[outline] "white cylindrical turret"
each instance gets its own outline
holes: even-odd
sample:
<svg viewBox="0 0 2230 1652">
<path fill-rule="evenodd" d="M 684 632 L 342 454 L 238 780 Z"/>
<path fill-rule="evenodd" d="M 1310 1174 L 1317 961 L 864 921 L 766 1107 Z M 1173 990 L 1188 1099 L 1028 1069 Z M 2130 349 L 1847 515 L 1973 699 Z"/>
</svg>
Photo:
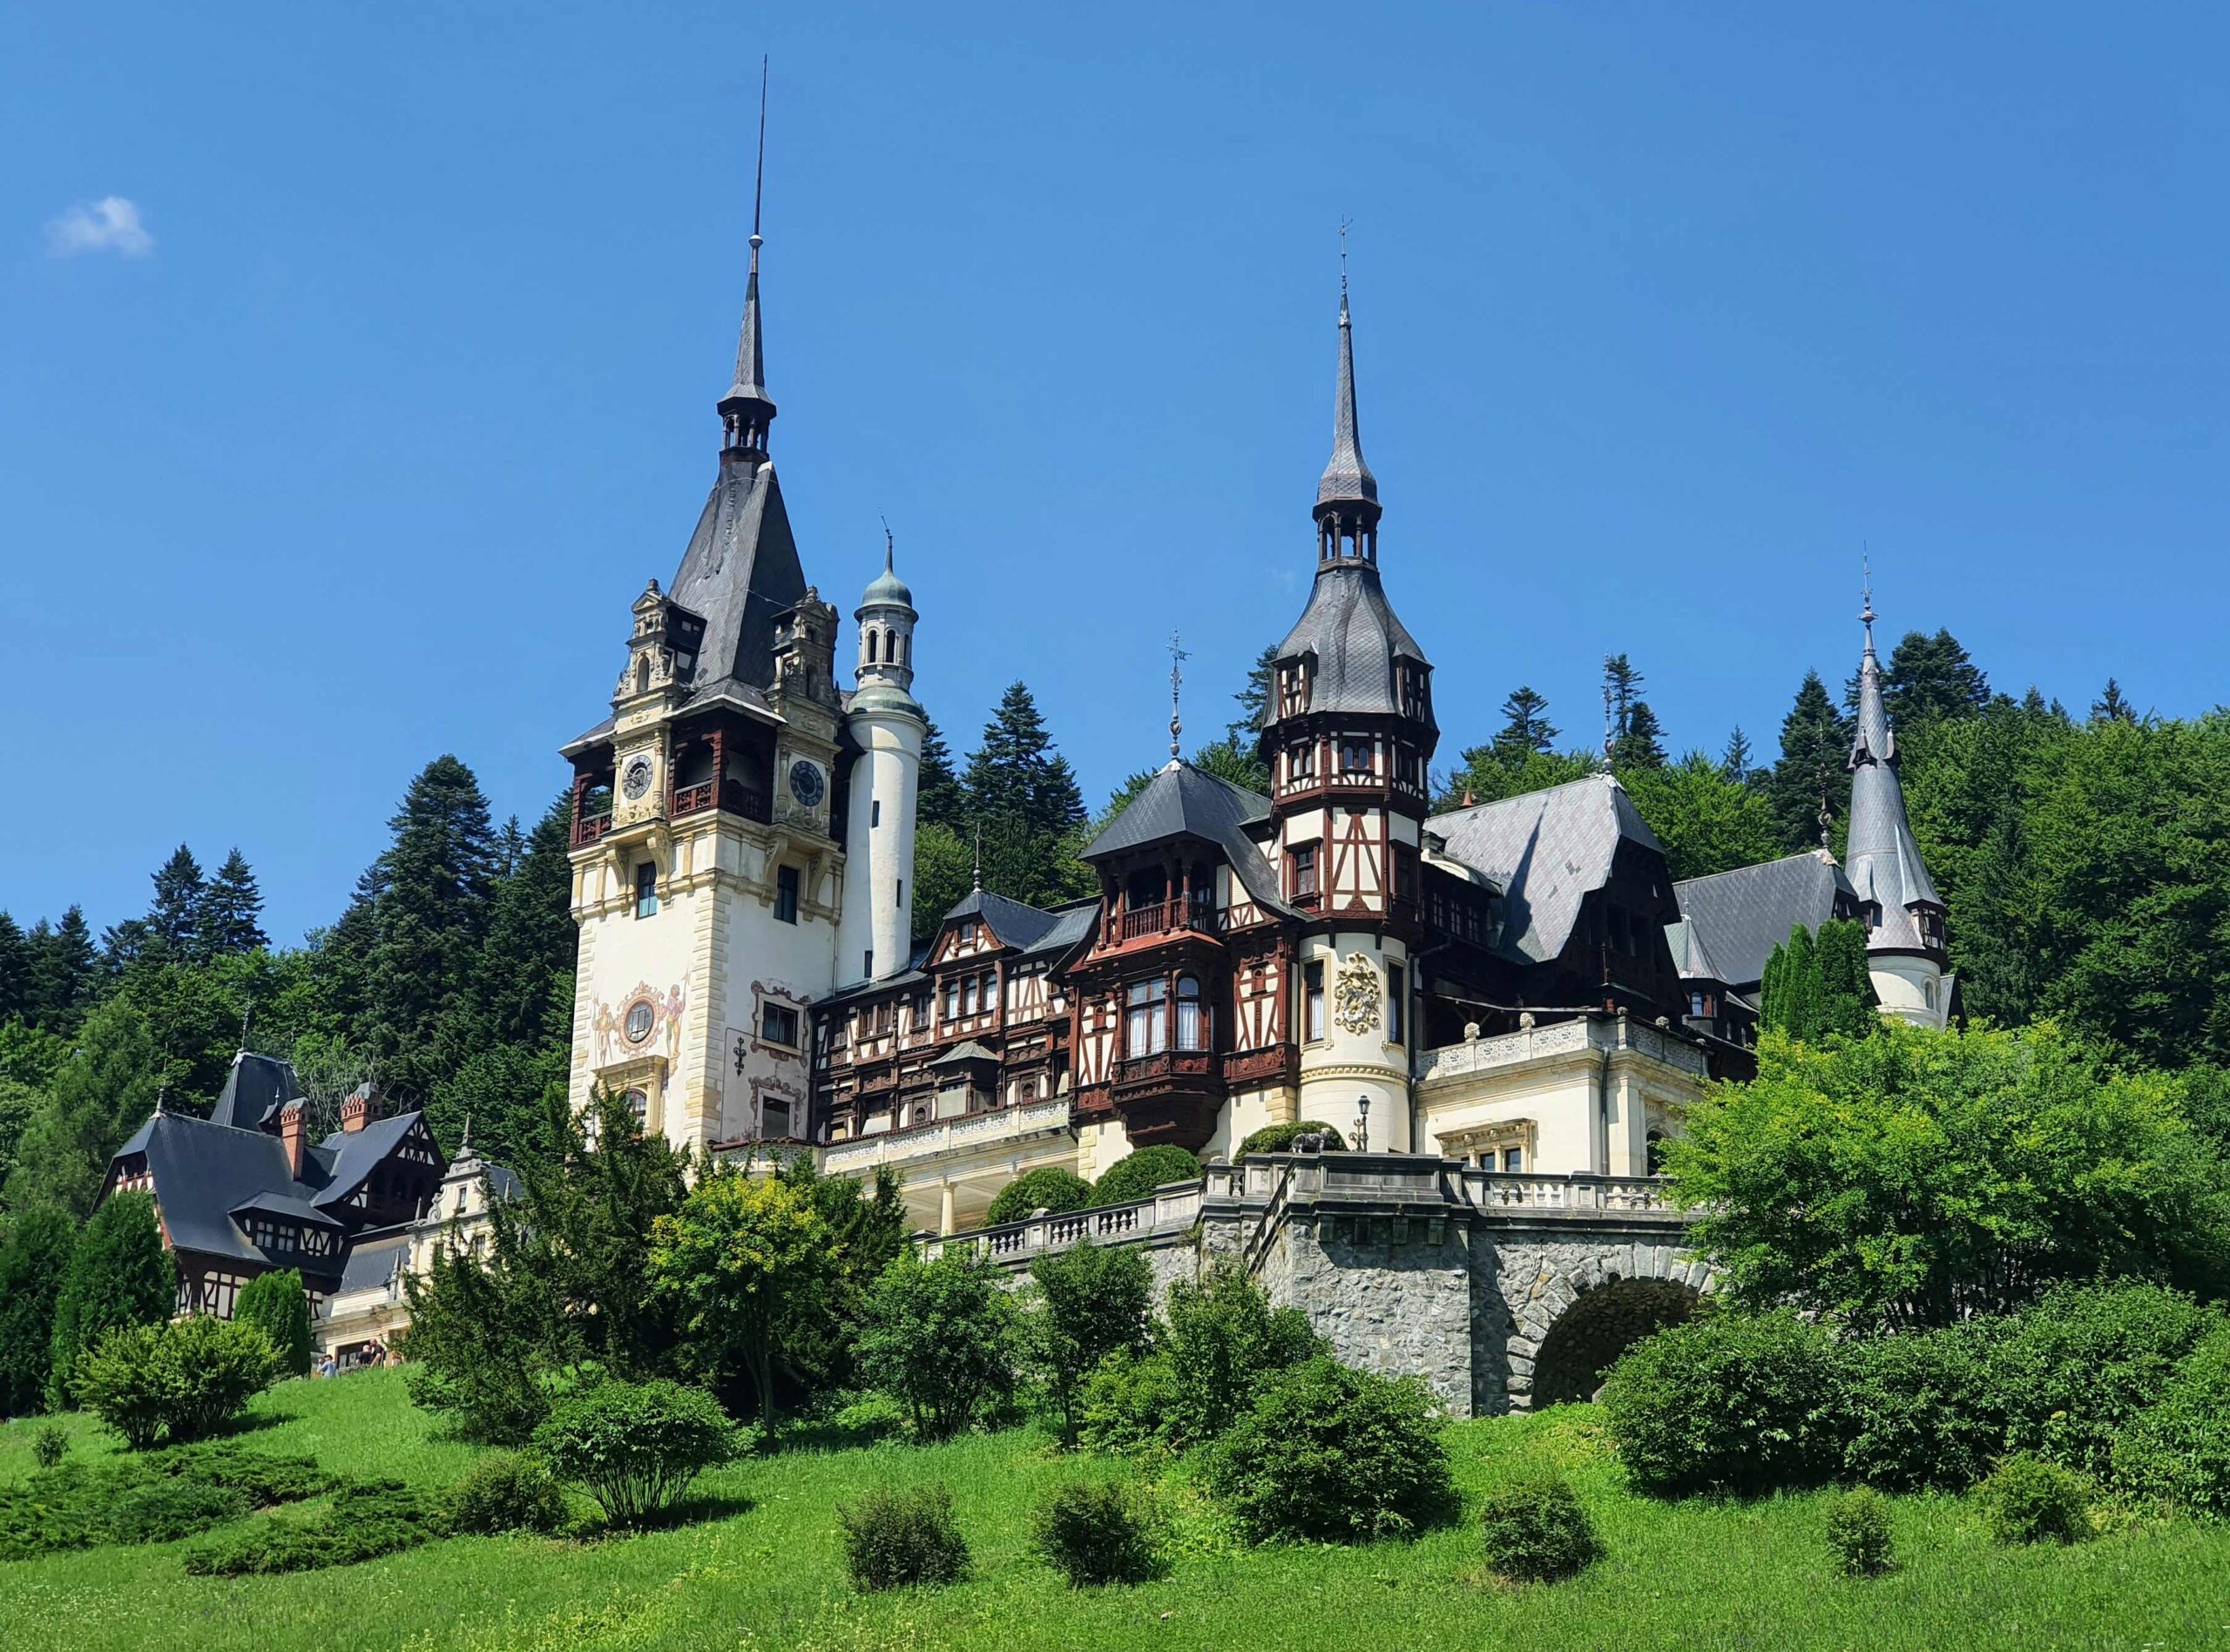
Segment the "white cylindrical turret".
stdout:
<svg viewBox="0 0 2230 1652">
<path fill-rule="evenodd" d="M 849 985 L 900 972 L 910 961 L 914 847 L 922 746 L 927 732 L 927 718 L 911 695 L 913 630 L 917 618 L 908 588 L 895 574 L 888 551 L 885 570 L 868 588 L 855 616 L 860 630 L 859 657 L 848 725 L 859 752 L 852 772 L 842 914 L 838 935 L 837 984 Z"/>
</svg>

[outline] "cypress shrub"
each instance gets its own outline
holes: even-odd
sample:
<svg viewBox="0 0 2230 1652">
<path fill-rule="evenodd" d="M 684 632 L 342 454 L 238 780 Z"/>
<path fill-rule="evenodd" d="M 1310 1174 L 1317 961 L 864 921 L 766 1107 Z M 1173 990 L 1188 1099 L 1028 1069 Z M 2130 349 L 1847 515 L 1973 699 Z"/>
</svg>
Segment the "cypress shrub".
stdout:
<svg viewBox="0 0 2230 1652">
<path fill-rule="evenodd" d="M 1490 1570 L 1508 1581 L 1524 1582 L 1553 1581 L 1574 1575 L 1600 1558 L 1605 1549 L 1595 1526 L 1569 1483 L 1559 1474 L 1550 1473 L 1514 1480 L 1490 1488 L 1483 1501 L 1481 1521 L 1485 1558 Z"/>
<path fill-rule="evenodd" d="M 278 1352 L 283 1375 L 307 1376 L 311 1369 L 314 1335 L 312 1311 L 299 1271 L 284 1269 L 255 1277 L 240 1292 L 234 1307 L 234 1319 L 260 1328 Z"/>
<path fill-rule="evenodd" d="M 54 1324 L 57 1301 L 68 1273 L 77 1236 L 75 1224 L 61 1210 L 41 1207 L 17 1213 L 10 1222 L 5 1244 L 0 1244 L 0 1416 L 27 1416 L 44 1409 L 49 1379 L 54 1366 Z"/>
<path fill-rule="evenodd" d="M 175 1262 L 163 1245 L 152 1197 L 141 1192 L 115 1195 L 99 1208 L 78 1236 L 56 1304 L 50 1352 L 48 1399 L 56 1409 L 71 1404 L 78 1360 L 106 1332 L 123 1327 L 158 1324 L 168 1318 L 177 1305 Z"/>
</svg>

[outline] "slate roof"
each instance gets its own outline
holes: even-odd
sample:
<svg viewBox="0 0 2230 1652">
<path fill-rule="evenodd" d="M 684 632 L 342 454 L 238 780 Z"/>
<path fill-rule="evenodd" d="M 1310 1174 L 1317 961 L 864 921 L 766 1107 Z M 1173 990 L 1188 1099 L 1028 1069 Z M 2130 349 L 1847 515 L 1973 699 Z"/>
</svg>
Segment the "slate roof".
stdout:
<svg viewBox="0 0 2230 1652">
<path fill-rule="evenodd" d="M 1395 661 L 1404 659 L 1428 665 L 1424 653 L 1390 608 L 1375 563 L 1349 558 L 1320 564 L 1305 610 L 1275 651 L 1280 662 L 1313 654 L 1316 662 L 1308 699 L 1309 711 L 1351 711 L 1393 714 L 1400 711 Z M 1274 694 L 1263 710 L 1264 726 L 1280 719 Z"/>
<path fill-rule="evenodd" d="M 1445 854 L 1484 874 L 1500 887 L 1498 949 L 1529 962 L 1544 962 L 1560 956 L 1568 944 L 1585 896 L 1608 881 L 1620 843 L 1630 841 L 1661 855 L 1663 847 L 1614 777 L 1599 773 L 1559 786 L 1430 818 L 1426 828 L 1443 841 Z"/>
<path fill-rule="evenodd" d="M 1810 852 L 1679 883 L 1674 887 L 1693 953 L 1698 949 L 1710 967 L 1708 972 L 1683 966 L 1683 974 L 1702 974 L 1738 988 L 1759 984 L 1773 947 L 1786 941 L 1796 924 L 1813 930 L 1835 915 L 1837 897 L 1854 899 L 1852 887 L 1841 866 L 1821 850 Z"/>
<path fill-rule="evenodd" d="M 1219 847 L 1254 903 L 1283 914 L 1291 910 L 1281 899 L 1274 871 L 1246 828 L 1268 819 L 1271 805 L 1267 798 L 1177 759 L 1164 767 L 1083 852 L 1083 859 L 1091 860 L 1176 837 L 1191 836 Z"/>
<path fill-rule="evenodd" d="M 1320 507 L 1351 502 L 1377 503 L 1377 484 L 1361 452 L 1355 395 L 1351 322 L 1344 285 L 1339 318 L 1339 361 L 1335 402 L 1335 449 L 1320 480 L 1317 500 Z"/>
<path fill-rule="evenodd" d="M 1057 922 L 1056 914 L 979 887 L 971 891 L 944 914 L 939 925 L 974 916 L 987 924 L 997 939 L 1007 946 L 1026 950 L 1043 939 Z"/>
<path fill-rule="evenodd" d="M 233 1207 L 233 1212 L 260 1210 L 328 1230 L 341 1231 L 343 1224 L 307 1200 L 292 1195 L 263 1190 Z"/>
<path fill-rule="evenodd" d="M 953 1066 L 972 1062 L 997 1062 L 1000 1057 L 979 1042 L 969 1039 L 942 1053 L 927 1064 L 931 1067 Z"/>
<path fill-rule="evenodd" d="M 223 1125 L 187 1115 L 158 1112 L 118 1150 L 115 1157 L 145 1152 L 165 1228 L 174 1248 L 261 1263 L 271 1259 L 249 1242 L 230 1215 L 265 1195 L 311 1205 L 323 1183 L 323 1167 L 308 1158 L 305 1164 L 316 1181 L 297 1181 L 289 1167 L 284 1145 L 277 1136 Z"/>
<path fill-rule="evenodd" d="M 1869 605 L 1866 644 L 1861 668 L 1858 717 L 1849 765 L 1853 772 L 1853 794 L 1846 851 L 1848 879 L 1861 900 L 1878 904 L 1882 917 L 1868 936 L 1868 952 L 1928 951 L 1909 907 L 1917 903 L 1942 906 L 1909 826 L 1896 768 L 1895 739 L 1886 714 L 1879 664 L 1873 644 Z"/>
<path fill-rule="evenodd" d="M 274 1127 L 281 1107 L 301 1096 L 292 1065 L 284 1060 L 241 1050 L 236 1055 L 210 1117 L 210 1123 L 246 1129 Z"/>
<path fill-rule="evenodd" d="M 348 1252 L 340 1278 L 339 1292 L 385 1287 L 396 1271 L 408 1266 L 410 1242 L 408 1227 L 399 1226 L 368 1231 L 360 1236 Z"/>
<path fill-rule="evenodd" d="M 320 1205 L 337 1204 L 355 1193 L 368 1176 L 409 1135 L 422 1116 L 414 1111 L 371 1121 L 356 1132 L 335 1131 L 311 1151 L 326 1164 L 328 1178 L 314 1200 Z"/>
<path fill-rule="evenodd" d="M 772 686 L 775 618 L 803 598 L 808 589 L 772 462 L 741 453 L 723 454 L 715 482 L 668 593 L 674 601 L 706 622 L 693 680 L 706 686 L 731 678 L 760 690 Z"/>
<path fill-rule="evenodd" d="M 1022 950 L 1025 957 L 1036 957 L 1062 954 L 1090 939 L 1098 918 L 1098 900 L 1089 899 L 1054 910 L 1055 923 L 1036 941 Z"/>
</svg>

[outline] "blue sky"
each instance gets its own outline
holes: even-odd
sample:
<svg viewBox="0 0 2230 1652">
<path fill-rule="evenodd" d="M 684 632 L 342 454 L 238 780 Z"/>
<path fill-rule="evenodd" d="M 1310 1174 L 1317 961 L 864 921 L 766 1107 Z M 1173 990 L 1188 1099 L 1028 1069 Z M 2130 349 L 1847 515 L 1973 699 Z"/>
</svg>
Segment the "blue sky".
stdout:
<svg viewBox="0 0 2230 1652">
<path fill-rule="evenodd" d="M 758 57 L 774 55 L 764 274 L 776 452 L 810 576 L 845 607 L 877 564 L 886 514 L 922 610 L 920 693 L 962 751 L 1006 681 L 1028 680 L 1093 801 L 1162 750 L 1169 632 L 1184 632 L 1194 725 L 1220 723 L 1247 660 L 1297 613 L 1314 556 L 1308 510 L 1329 438 L 1339 219 L 1350 237 L 1364 438 L 1387 507 L 1381 553 L 1393 600 L 1436 664 L 1444 757 L 1490 732 L 1508 689 L 1531 683 L 1572 739 L 1595 738 L 1601 656 L 1629 651 L 1675 745 L 1718 748 L 1738 721 L 1768 751 L 1802 671 L 1852 669 L 1861 547 L 1870 547 L 1886 628 L 1950 626 L 2001 686 L 2040 685 L 2081 711 L 2111 671 L 2140 705 L 2186 715 L 2220 700 L 2230 392 L 2223 19 L 2205 7 L 1943 4 L 1918 5 L 1023 6 L 17 7 L 0 37 L 0 618 L 18 711 L 14 806 L 0 812 L 0 904 L 26 922 L 80 900 L 98 927 L 145 907 L 148 873 L 181 838 L 211 863 L 237 843 L 258 868 L 280 939 L 335 915 L 412 773 L 443 750 L 474 766 L 498 809 L 531 817 L 566 779 L 554 748 L 602 713 L 643 580 L 670 577 L 709 482 L 742 282 Z"/>
</svg>

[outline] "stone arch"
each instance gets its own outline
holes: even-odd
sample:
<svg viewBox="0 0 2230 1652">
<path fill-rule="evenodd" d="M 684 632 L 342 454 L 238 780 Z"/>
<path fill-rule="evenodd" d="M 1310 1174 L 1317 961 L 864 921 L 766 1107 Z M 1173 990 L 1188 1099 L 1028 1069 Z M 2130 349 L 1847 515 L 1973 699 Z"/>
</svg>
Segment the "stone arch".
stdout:
<svg viewBox="0 0 2230 1652">
<path fill-rule="evenodd" d="M 1693 1314 L 1699 1293 L 1692 1287 L 1671 1279 L 1625 1279 L 1607 1282 L 1584 1293 L 1553 1323 L 1535 1355 L 1531 1399 L 1532 1409 L 1591 1399 L 1612 1364 L 1632 1345 L 1666 1325 L 1686 1322 Z"/>
<path fill-rule="evenodd" d="M 1660 1328 L 1688 1318 L 1715 1278 L 1707 1264 L 1672 1244 L 1591 1243 L 1576 1238 L 1528 1247 L 1505 1261 L 1499 1284 L 1510 1316 L 1506 1355 L 1508 1407 L 1519 1412 L 1590 1398 L 1599 1386 L 1605 1370 L 1632 1343 Z"/>
</svg>

